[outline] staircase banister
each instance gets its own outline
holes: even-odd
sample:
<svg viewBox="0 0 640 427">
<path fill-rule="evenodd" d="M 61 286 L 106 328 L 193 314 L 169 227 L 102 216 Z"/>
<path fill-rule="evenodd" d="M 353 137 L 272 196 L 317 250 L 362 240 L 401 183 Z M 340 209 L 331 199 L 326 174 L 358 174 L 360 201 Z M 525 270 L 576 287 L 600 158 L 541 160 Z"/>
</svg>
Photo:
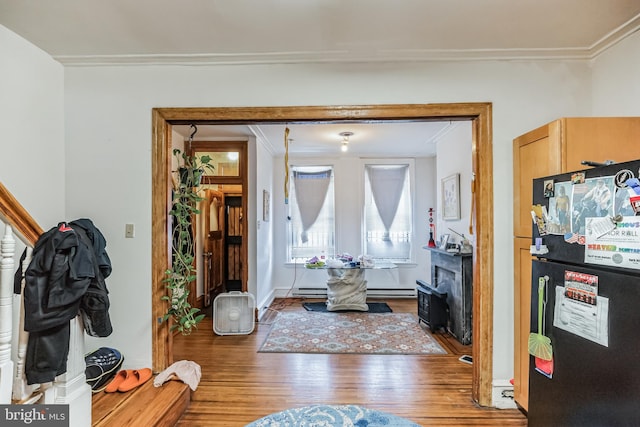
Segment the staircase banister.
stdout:
<svg viewBox="0 0 640 427">
<path fill-rule="evenodd" d="M 4 185 L 0 181 L 0 218 L 6 223 L 12 226 L 15 232 L 28 241 L 23 243 L 34 246 L 39 237 L 43 234 L 43 230 L 25 209 Z"/>
</svg>

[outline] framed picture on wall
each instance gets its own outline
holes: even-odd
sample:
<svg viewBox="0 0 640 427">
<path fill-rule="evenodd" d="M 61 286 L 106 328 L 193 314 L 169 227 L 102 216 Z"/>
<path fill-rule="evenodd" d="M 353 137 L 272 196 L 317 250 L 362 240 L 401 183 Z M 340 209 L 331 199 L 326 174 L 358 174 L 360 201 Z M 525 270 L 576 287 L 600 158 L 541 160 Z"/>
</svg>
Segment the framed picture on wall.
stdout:
<svg viewBox="0 0 640 427">
<path fill-rule="evenodd" d="M 460 174 L 456 173 L 442 179 L 442 216 L 443 220 L 460 220 Z"/>
</svg>

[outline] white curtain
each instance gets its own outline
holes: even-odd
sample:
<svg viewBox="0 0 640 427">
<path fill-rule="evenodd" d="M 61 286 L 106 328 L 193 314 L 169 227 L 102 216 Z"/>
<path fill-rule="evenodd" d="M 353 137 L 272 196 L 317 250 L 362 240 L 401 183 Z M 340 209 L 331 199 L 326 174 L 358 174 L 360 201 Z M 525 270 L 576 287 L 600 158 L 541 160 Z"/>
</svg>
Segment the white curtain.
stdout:
<svg viewBox="0 0 640 427">
<path fill-rule="evenodd" d="M 315 222 L 323 206 L 329 186 L 331 177 L 331 170 L 317 172 L 305 172 L 293 171 L 293 181 L 296 200 L 300 213 L 303 230 L 301 236 L 302 243 L 308 242 L 307 231 Z"/>
<path fill-rule="evenodd" d="M 389 230 L 392 224 L 396 214 L 404 185 L 408 165 L 367 165 L 366 169 L 371 187 L 372 194 L 379 214 L 385 228 L 384 240 L 389 240 Z"/>
</svg>

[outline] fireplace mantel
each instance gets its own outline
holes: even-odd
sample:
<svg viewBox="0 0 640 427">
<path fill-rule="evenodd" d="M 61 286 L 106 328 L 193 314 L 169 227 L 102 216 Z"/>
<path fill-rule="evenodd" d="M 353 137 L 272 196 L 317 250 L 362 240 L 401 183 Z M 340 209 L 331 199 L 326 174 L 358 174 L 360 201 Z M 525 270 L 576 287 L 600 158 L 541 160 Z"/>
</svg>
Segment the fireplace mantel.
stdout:
<svg viewBox="0 0 640 427">
<path fill-rule="evenodd" d="M 453 335 L 464 345 L 471 344 L 472 340 L 472 318 L 473 258 L 472 254 L 460 253 L 453 253 L 435 248 L 427 248 L 431 254 L 431 288 L 442 294 L 447 293 L 447 303 L 449 307 L 449 321 L 448 330 Z"/>
</svg>

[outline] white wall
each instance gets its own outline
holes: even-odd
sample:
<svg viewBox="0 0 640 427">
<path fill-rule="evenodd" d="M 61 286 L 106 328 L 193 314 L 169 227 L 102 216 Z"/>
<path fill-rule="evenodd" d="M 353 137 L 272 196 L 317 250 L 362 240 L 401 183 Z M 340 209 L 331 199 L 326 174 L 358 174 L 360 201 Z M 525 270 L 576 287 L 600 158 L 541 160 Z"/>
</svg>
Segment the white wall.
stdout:
<svg viewBox="0 0 640 427">
<path fill-rule="evenodd" d="M 277 178 L 274 173 L 273 153 L 268 145 L 259 139 L 256 142 L 256 157 L 257 161 L 255 174 L 256 178 L 253 186 L 256 190 L 255 201 L 256 245 L 255 255 L 256 275 L 255 280 L 251 280 L 251 284 L 255 286 L 254 293 L 258 307 L 267 307 L 274 297 L 274 291 L 277 285 L 273 280 L 274 256 L 273 246 L 274 236 L 274 225 L 275 221 L 273 213 L 274 196 L 278 188 Z M 267 191 L 269 195 L 269 212 L 263 221 L 263 191 Z"/>
<path fill-rule="evenodd" d="M 65 155 L 63 113 L 64 107 L 63 67 L 40 49 L 0 25 L 0 136 L 0 181 L 45 231 L 67 219 L 64 214 L 65 186 Z M 14 259 L 15 265 L 19 267 L 19 260 L 25 246 L 20 239 L 16 239 Z M 0 240 L 5 236 L 5 224 L 0 220 Z M 19 322 L 19 315 L 15 312 L 13 318 L 14 326 Z"/>
<path fill-rule="evenodd" d="M 592 87 L 593 94 L 592 115 L 597 116 L 640 116 L 640 30 L 633 35 L 622 41 L 612 48 L 606 51 L 597 58 L 592 67 L 593 76 Z"/>
<path fill-rule="evenodd" d="M 471 122 L 457 122 L 451 131 L 438 141 L 437 150 L 437 203 L 436 240 L 445 233 L 450 235 L 449 242 L 458 243 L 463 239 L 454 233 L 462 234 L 474 244 L 475 236 L 469 234 L 471 202 L 472 158 L 472 137 Z M 454 174 L 460 174 L 460 220 L 444 220 L 442 216 L 442 179 Z"/>
<path fill-rule="evenodd" d="M 67 160 L 64 142 L 64 104 L 63 67 L 43 51 L 4 27 L 0 25 L 0 136 L 0 180 L 34 218 L 41 227 L 46 230 L 69 218 L 65 217 L 64 203 L 66 194 L 65 183 L 65 168 Z"/>
<path fill-rule="evenodd" d="M 415 218 L 418 235 L 416 251 L 416 268 L 413 272 L 413 276 L 409 277 L 408 281 L 415 286 L 415 279 L 429 280 L 431 268 L 429 251 L 421 248 L 428 245 L 429 237 L 429 209 L 434 208 L 433 218 L 435 223 L 437 216 L 438 205 L 437 190 L 438 183 L 437 178 L 437 157 L 423 158 L 416 159 L 415 167 L 416 169 L 416 201 L 415 212 L 417 217 Z M 438 236 L 434 235 L 434 239 Z"/>
</svg>

